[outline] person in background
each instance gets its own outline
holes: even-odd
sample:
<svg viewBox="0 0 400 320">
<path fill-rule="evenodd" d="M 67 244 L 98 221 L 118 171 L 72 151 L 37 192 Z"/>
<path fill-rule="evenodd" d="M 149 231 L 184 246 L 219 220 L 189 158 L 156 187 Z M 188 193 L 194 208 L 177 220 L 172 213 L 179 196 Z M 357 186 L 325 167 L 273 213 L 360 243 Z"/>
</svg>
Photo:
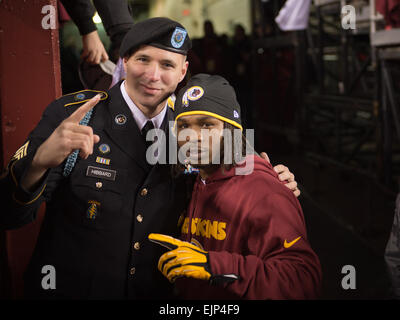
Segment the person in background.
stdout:
<svg viewBox="0 0 400 320">
<path fill-rule="evenodd" d="M 82 41 L 83 49 L 81 58 L 91 64 L 98 64 L 110 59 L 98 34 L 96 26 L 92 19 L 97 9 L 98 13 L 102 20 L 105 29 L 111 41 L 111 47 L 109 51 L 111 60 L 116 63 L 119 57 L 119 50 L 122 40 L 134 23 L 127 0 L 93 0 L 94 8 L 90 0 L 61 0 L 61 2 L 72 19 L 77 26 L 82 37 Z"/>
</svg>

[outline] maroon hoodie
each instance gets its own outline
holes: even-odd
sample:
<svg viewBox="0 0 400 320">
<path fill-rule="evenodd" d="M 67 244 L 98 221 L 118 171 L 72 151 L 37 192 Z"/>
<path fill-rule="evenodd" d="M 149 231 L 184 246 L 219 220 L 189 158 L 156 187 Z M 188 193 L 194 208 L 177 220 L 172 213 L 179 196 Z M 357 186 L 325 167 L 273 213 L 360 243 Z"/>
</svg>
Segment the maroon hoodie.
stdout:
<svg viewBox="0 0 400 320">
<path fill-rule="evenodd" d="M 176 281 L 177 287 L 185 299 L 315 299 L 318 295 L 321 279 L 321 269 L 319 260 L 308 243 L 304 219 L 301 207 L 296 197 L 279 179 L 271 165 L 261 158 L 250 156 L 249 160 L 254 159 L 254 170 L 247 175 L 237 175 L 234 168 L 228 171 L 219 170 L 204 181 L 197 177 L 190 204 L 181 228 L 181 239 L 200 245 L 208 252 L 212 275 L 235 274 L 241 278 L 230 284 L 210 285 L 207 281 L 185 278 L 181 278 Z"/>
</svg>

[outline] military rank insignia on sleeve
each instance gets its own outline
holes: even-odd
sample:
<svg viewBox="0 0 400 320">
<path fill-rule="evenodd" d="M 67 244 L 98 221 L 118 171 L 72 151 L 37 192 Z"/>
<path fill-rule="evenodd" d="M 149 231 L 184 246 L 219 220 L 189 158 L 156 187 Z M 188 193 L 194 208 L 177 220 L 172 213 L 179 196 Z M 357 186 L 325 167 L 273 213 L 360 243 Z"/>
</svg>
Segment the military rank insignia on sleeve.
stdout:
<svg viewBox="0 0 400 320">
<path fill-rule="evenodd" d="M 23 146 L 18 149 L 11 160 L 19 160 L 23 158 L 27 155 L 27 149 L 29 145 L 29 141 L 27 141 Z"/>
</svg>

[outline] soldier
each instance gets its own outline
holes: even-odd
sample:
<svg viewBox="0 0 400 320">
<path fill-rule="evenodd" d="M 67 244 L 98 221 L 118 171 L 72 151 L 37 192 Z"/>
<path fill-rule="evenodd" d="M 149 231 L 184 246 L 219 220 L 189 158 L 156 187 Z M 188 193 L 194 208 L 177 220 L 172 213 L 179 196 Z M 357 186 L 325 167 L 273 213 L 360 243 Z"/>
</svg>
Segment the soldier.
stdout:
<svg viewBox="0 0 400 320">
<path fill-rule="evenodd" d="M 150 165 L 146 160 L 146 133 L 152 126 L 168 132 L 168 122 L 173 120 L 173 111 L 167 105 L 168 99 L 185 76 L 188 68 L 186 56 L 192 42 L 183 26 L 167 18 L 152 18 L 134 25 L 122 42 L 120 54 L 123 59 L 127 77 L 105 93 L 88 90 L 63 96 L 50 104 L 46 109 L 39 123 L 13 158 L 1 183 L 4 208 L 0 216 L 1 226 L 10 229 L 19 227 L 35 220 L 38 207 L 46 201 L 46 213 L 35 250 L 25 275 L 25 293 L 28 298 L 122 299 L 152 299 L 172 297 L 172 286 L 157 270 L 156 261 L 163 251 L 146 239 L 150 232 L 175 235 L 177 231 L 177 221 L 186 205 L 186 179 L 172 179 L 169 165 Z M 56 271 L 56 289 L 44 290 L 42 286 L 42 267 L 52 265 Z M 285 169 L 281 177 L 289 180 L 291 190 L 297 192 L 293 175 Z"/>
</svg>

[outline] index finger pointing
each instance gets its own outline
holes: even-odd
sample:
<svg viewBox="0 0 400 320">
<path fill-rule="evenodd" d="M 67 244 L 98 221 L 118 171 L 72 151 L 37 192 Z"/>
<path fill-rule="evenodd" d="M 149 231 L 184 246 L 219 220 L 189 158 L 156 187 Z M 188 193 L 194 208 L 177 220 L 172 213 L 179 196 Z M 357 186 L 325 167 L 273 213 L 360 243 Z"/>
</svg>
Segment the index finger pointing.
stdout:
<svg viewBox="0 0 400 320">
<path fill-rule="evenodd" d="M 89 112 L 100 100 L 101 95 L 99 94 L 97 94 L 97 95 L 85 103 L 76 110 L 69 116 L 67 120 L 73 122 L 78 123 L 83 119 L 87 112 Z"/>
</svg>

